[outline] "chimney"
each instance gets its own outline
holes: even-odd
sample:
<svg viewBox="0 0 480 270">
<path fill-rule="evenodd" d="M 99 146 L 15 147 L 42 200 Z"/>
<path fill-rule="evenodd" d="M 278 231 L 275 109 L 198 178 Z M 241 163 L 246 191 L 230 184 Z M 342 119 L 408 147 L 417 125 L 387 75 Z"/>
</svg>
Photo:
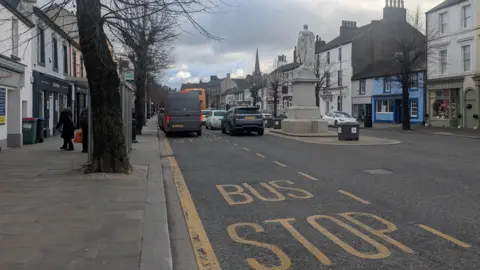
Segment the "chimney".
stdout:
<svg viewBox="0 0 480 270">
<path fill-rule="evenodd" d="M 19 4 L 17 9 L 25 16 L 29 18 L 32 16 L 33 12 L 33 7 L 36 6 L 37 0 L 21 0 Z"/>
<path fill-rule="evenodd" d="M 388 22 L 406 22 L 406 18 L 407 14 L 406 10 L 404 6 L 404 0 L 385 0 L 385 6 L 383 10 L 383 20 L 387 21 Z"/>
<path fill-rule="evenodd" d="M 229 73 L 227 73 L 226 76 L 226 78 L 230 78 L 231 74 Z"/>
<path fill-rule="evenodd" d="M 346 20 L 342 21 L 342 24 L 340 28 L 340 36 L 350 33 L 356 29 L 357 29 L 357 23 L 354 21 L 344 21 Z"/>
<path fill-rule="evenodd" d="M 218 80 L 218 77 L 215 75 L 211 75 L 210 77 L 210 81 L 213 81 Z"/>
</svg>

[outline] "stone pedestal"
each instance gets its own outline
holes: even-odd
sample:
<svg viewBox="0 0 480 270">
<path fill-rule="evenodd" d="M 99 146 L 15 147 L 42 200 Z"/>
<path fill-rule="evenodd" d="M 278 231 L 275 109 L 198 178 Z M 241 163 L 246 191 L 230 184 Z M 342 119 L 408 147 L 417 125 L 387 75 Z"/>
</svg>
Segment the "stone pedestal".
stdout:
<svg viewBox="0 0 480 270">
<path fill-rule="evenodd" d="M 292 81 L 293 93 L 293 106 L 287 109 L 287 119 L 282 120 L 282 132 L 294 134 L 319 133 L 328 133 L 328 122 L 323 120 L 322 121 L 319 108 L 315 105 L 315 84 L 317 80 L 312 69 L 305 68 L 301 66 L 294 71 L 294 77 Z"/>
</svg>

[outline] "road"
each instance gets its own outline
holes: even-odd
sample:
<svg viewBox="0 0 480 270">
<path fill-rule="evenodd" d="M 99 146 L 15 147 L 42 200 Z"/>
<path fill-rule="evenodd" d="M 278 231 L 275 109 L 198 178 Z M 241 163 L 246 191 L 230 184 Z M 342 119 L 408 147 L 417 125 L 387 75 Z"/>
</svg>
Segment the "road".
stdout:
<svg viewBox="0 0 480 270">
<path fill-rule="evenodd" d="M 434 269 L 479 269 L 480 263 L 480 183 L 480 155 L 479 140 L 442 136 L 380 131 L 364 131 L 363 133 L 402 141 L 402 144 L 385 146 L 344 146 L 311 144 L 267 135 L 261 137 L 253 135 L 231 137 L 218 131 L 205 131 L 202 137 L 185 137 L 169 138 L 166 147 L 173 152 L 171 163 L 194 249 L 197 253 L 197 262 L 207 269 Z"/>
</svg>

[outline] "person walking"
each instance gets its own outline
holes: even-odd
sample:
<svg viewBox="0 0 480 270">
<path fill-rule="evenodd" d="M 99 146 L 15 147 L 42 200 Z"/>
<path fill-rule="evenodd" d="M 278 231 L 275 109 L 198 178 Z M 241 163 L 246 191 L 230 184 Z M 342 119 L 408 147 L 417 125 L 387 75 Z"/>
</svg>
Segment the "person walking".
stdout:
<svg viewBox="0 0 480 270">
<path fill-rule="evenodd" d="M 60 149 L 69 151 L 73 151 L 74 150 L 74 146 L 72 140 L 74 137 L 75 128 L 76 128 L 74 123 L 72 119 L 72 112 L 70 108 L 63 108 L 61 111 L 59 121 L 56 126 L 57 131 L 61 128 L 62 128 L 61 137 L 63 140 L 63 145 Z"/>
<path fill-rule="evenodd" d="M 88 153 L 88 108 L 84 108 L 81 113 L 80 116 L 80 127 L 82 130 L 82 153 Z"/>
</svg>

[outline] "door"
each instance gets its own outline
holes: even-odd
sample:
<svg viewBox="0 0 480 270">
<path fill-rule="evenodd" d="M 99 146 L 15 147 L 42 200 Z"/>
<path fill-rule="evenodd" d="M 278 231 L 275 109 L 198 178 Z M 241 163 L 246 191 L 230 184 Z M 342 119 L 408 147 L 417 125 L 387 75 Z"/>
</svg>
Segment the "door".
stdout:
<svg viewBox="0 0 480 270">
<path fill-rule="evenodd" d="M 465 92 L 465 98 L 464 102 L 465 110 L 465 114 L 464 118 L 465 128 L 474 128 L 475 124 L 475 120 L 473 117 L 474 113 L 475 115 L 477 111 L 477 105 L 476 94 L 474 90 L 470 89 Z"/>
<path fill-rule="evenodd" d="M 397 99 L 395 100 L 394 115 L 394 123 L 396 124 L 400 124 L 402 121 L 403 117 L 403 113 L 401 100 Z"/>
<path fill-rule="evenodd" d="M 48 123 L 49 130 L 49 134 L 52 135 L 53 135 L 54 125 L 54 110 L 55 112 L 54 103 L 54 98 L 52 93 L 48 93 L 48 98 L 47 105 L 48 115 L 49 121 L 48 119 L 49 125 Z"/>
</svg>

